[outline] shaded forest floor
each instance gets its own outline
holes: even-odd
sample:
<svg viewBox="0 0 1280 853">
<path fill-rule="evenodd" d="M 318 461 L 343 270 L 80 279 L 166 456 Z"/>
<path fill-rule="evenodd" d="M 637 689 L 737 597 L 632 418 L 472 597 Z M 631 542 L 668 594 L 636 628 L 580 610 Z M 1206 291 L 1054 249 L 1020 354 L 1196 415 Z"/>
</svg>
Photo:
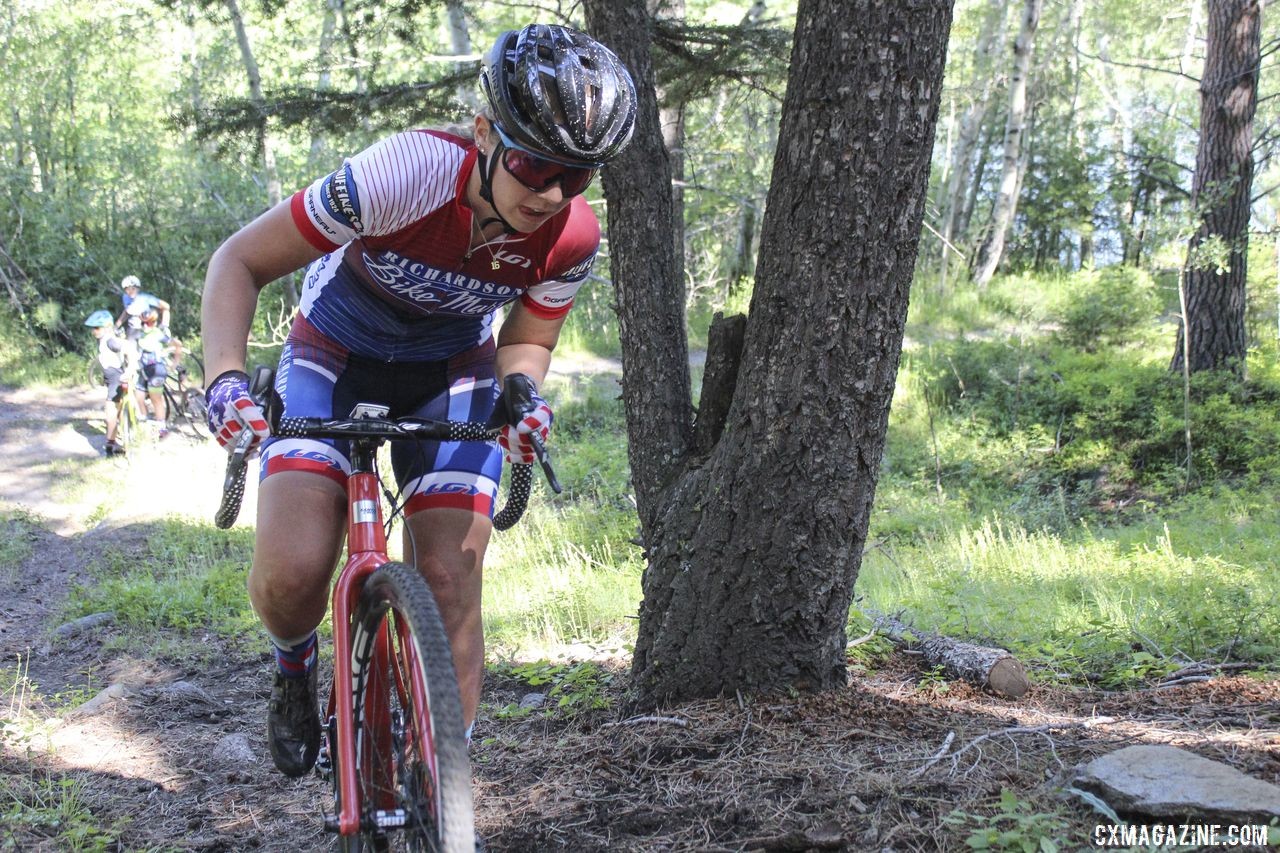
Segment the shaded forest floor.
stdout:
<svg viewBox="0 0 1280 853">
<path fill-rule="evenodd" d="M 520 717 L 498 711 L 535 689 L 496 669 L 489 674 L 474 752 L 478 827 L 492 850 L 894 850 L 961 850 L 971 832 L 987 827 L 1014 828 L 1028 839 L 1049 838 L 1061 849 L 1088 849 L 1093 826 L 1107 821 L 1066 790 L 1079 764 L 1131 743 L 1173 743 L 1272 783 L 1280 783 L 1280 682 L 1227 677 L 1160 690 L 1109 692 L 1038 685 L 1017 703 L 998 699 L 924 671 L 912 655 L 896 651 L 869 670 L 853 669 L 846 689 L 817 696 L 731 699 L 674 706 L 649 719 L 620 716 L 626 660 L 601 660 L 607 709 Z M 318 814 L 328 786 L 317 778 L 289 781 L 271 769 L 262 732 L 271 665 L 266 655 L 210 634 L 157 631 L 147 649 L 128 643 L 112 625 L 57 638 L 62 602 L 92 556 L 114 548 L 127 553 L 156 532 L 157 521 L 144 513 L 78 530 L 70 520 L 11 525 L 5 536 L 25 540 L 27 554 L 0 569 L 0 722 L 0 850 L 316 850 L 328 845 Z M 0 491 L 11 506 L 16 492 L 40 515 L 55 486 L 51 455 L 93 453 L 93 434 L 64 435 L 69 418 L 90 417 L 97 402 L 91 395 L 64 397 L 56 408 L 3 391 L 0 452 L 15 462 L 0 475 Z M 209 446 L 175 443 L 156 448 L 170 471 L 206 471 Z M 111 695 L 84 711 L 83 702 L 111 685 Z"/>
</svg>

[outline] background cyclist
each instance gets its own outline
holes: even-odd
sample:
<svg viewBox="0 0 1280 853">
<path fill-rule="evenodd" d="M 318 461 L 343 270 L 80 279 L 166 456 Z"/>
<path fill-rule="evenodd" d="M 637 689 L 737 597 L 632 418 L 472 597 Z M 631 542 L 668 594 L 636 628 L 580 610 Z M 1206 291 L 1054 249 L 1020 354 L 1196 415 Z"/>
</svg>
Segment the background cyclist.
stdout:
<svg viewBox="0 0 1280 853">
<path fill-rule="evenodd" d="M 144 392 L 150 401 L 152 416 L 157 426 L 157 436 L 162 439 L 168 435 L 167 422 L 167 405 L 162 393 L 167 378 L 166 356 L 169 349 L 170 335 L 158 325 L 159 313 L 154 309 L 147 309 L 140 315 L 141 333 L 137 340 L 139 373 L 137 387 L 140 399 Z M 145 410 L 145 404 L 139 399 L 140 410 Z"/>
<path fill-rule="evenodd" d="M 159 314 L 158 323 L 159 327 L 167 331 L 169 327 L 170 311 L 169 303 L 149 293 L 142 292 L 140 279 L 133 274 L 122 278 L 121 285 L 123 309 L 115 323 L 124 328 L 127 337 L 131 340 L 135 340 L 143 334 L 141 315 L 150 308 Z"/>
<path fill-rule="evenodd" d="M 599 244 L 599 224 L 582 195 L 599 169 L 626 146 L 634 123 L 635 91 L 629 74 L 610 50 L 582 33 L 559 26 L 532 25 L 501 35 L 483 62 L 480 81 L 489 109 L 475 117 L 466 136 L 423 130 L 392 135 L 344 163 L 227 239 L 210 260 L 203 300 L 203 340 L 208 371 L 209 426 L 225 445 L 246 429 L 265 438 L 266 420 L 247 395 L 246 343 L 259 289 L 308 263 L 303 301 L 278 365 L 277 388 L 289 416 L 347 416 L 354 401 L 384 402 L 395 415 L 484 421 L 492 415 L 503 376 L 523 373 L 536 387 L 543 382 L 565 316 L 591 267 Z M 329 580 L 341 548 L 345 514 L 344 473 L 349 468 L 345 443 L 280 439 L 263 443 L 254 559 L 249 579 L 250 598 L 273 643 L 278 665 L 268 709 L 268 745 L 277 767 L 289 776 L 303 775 L 314 763 L 321 736 L 315 689 L 316 629 L 326 611 Z M 535 411 L 504 431 L 499 448 L 483 444 L 394 445 L 394 473 L 408 495 L 405 551 L 432 585 L 449 633 L 468 727 L 474 719 L 482 676 L 481 574 L 502 460 L 532 461 L 531 431 L 546 437 L 552 422 L 552 408 L 534 391 Z M 511 306 L 495 342 L 492 327 L 497 310 Z"/>
<path fill-rule="evenodd" d="M 106 423 L 106 441 L 103 452 L 108 456 L 122 454 L 126 451 L 116 443 L 118 424 L 119 405 L 125 389 L 122 385 L 122 379 L 131 368 L 132 347 L 129 342 L 116 336 L 113 316 L 107 310 L 96 310 L 86 318 L 84 325 L 89 327 L 98 344 L 97 351 L 97 360 L 102 369 L 106 392 L 106 402 L 104 406 L 104 415 Z"/>
</svg>

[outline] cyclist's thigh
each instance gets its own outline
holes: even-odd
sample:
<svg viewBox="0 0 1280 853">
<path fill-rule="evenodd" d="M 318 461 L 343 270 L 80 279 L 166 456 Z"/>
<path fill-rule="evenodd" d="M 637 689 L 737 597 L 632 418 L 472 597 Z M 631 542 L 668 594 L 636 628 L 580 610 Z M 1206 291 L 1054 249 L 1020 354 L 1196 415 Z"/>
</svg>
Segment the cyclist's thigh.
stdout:
<svg viewBox="0 0 1280 853">
<path fill-rule="evenodd" d="M 308 471 L 285 471 L 264 480 L 259 486 L 255 543 L 251 583 L 273 585 L 284 582 L 293 587 L 307 588 L 325 584 L 337 561 L 344 537 L 346 505 L 345 491 L 330 479 Z"/>
<path fill-rule="evenodd" d="M 121 382 L 123 371 L 118 368 L 103 368 L 104 380 L 106 387 L 106 399 L 110 402 L 119 403 L 123 393 Z"/>
</svg>

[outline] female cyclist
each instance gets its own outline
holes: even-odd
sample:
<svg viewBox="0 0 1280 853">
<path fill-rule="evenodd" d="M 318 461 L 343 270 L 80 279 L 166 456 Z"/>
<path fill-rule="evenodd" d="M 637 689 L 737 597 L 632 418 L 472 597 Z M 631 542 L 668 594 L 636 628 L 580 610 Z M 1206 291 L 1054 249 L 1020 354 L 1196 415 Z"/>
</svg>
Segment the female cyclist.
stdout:
<svg viewBox="0 0 1280 853">
<path fill-rule="evenodd" d="M 611 51 L 583 33 L 561 26 L 532 25 L 501 35 L 484 60 L 479 81 L 489 108 L 473 120 L 473 140 L 437 131 L 402 132 L 372 146 L 231 236 L 211 257 L 202 303 L 211 429 L 225 446 L 247 429 L 266 439 L 266 419 L 247 394 L 246 343 L 258 293 L 267 283 L 307 265 L 301 306 L 279 362 L 276 385 L 287 416 L 348 416 L 355 401 L 390 405 L 392 415 L 486 421 L 494 410 L 502 378 L 519 372 L 540 386 L 573 296 L 591 268 L 599 243 L 599 225 L 582 195 L 598 170 L 626 146 L 634 124 L 635 90 L 629 74 Z M 268 711 L 268 745 L 278 769 L 292 777 L 314 765 L 320 739 L 315 677 L 316 629 L 326 610 L 329 580 L 343 543 L 345 443 L 271 438 L 263 442 L 255 550 L 249 581 L 250 599 L 275 648 L 278 666 Z M 502 461 L 532 462 L 531 431 L 545 438 L 553 421 L 551 407 L 535 393 L 536 413 L 505 429 L 498 447 L 481 444 L 398 445 L 392 457 L 397 479 L 408 496 L 405 549 L 432 587 L 447 625 L 469 728 L 478 704 L 484 660 L 480 602 L 482 566 Z M 497 309 L 511 306 L 495 342 L 491 327 Z"/>
</svg>

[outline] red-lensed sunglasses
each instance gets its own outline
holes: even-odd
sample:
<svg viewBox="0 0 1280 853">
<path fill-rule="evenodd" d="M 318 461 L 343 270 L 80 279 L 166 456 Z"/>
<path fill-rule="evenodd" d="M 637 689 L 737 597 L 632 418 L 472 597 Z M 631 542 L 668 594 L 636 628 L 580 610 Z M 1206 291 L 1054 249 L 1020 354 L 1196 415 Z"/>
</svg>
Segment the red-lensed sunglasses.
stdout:
<svg viewBox="0 0 1280 853">
<path fill-rule="evenodd" d="M 543 192 L 559 181 L 563 197 L 568 198 L 582 194 L 591 183 L 598 170 L 588 166 L 571 166 L 547 159 L 514 145 L 499 128 L 498 133 L 503 145 L 501 160 L 506 170 L 522 185 L 533 192 Z"/>
</svg>

